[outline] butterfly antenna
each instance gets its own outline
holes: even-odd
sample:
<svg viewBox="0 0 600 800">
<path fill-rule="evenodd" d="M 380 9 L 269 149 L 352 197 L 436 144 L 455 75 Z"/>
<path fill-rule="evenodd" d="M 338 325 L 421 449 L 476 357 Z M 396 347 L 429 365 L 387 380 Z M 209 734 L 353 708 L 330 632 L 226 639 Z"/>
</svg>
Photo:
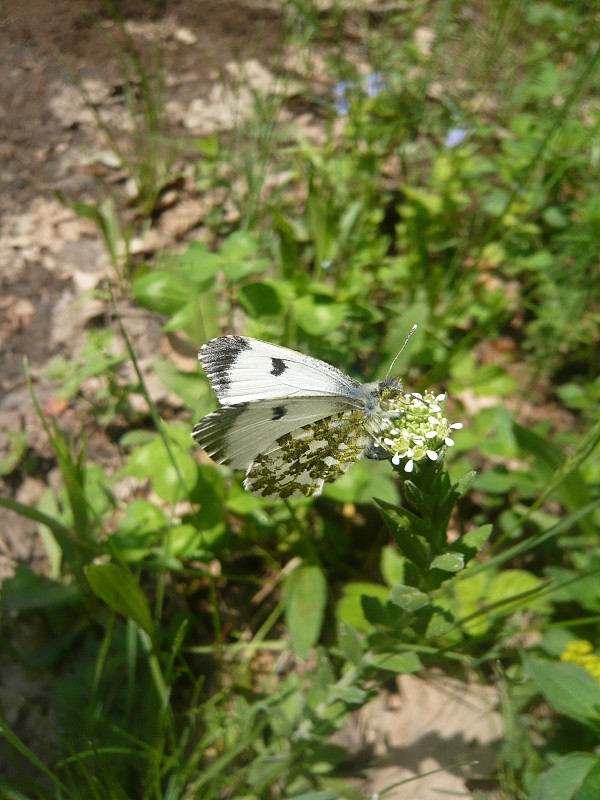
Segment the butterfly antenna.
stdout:
<svg viewBox="0 0 600 800">
<path fill-rule="evenodd" d="M 386 375 L 386 379 L 388 378 L 396 362 L 406 346 L 411 337 L 414 333 L 418 326 L 415 323 L 410 330 L 402 346 L 393 360 L 390 366 Z"/>
</svg>

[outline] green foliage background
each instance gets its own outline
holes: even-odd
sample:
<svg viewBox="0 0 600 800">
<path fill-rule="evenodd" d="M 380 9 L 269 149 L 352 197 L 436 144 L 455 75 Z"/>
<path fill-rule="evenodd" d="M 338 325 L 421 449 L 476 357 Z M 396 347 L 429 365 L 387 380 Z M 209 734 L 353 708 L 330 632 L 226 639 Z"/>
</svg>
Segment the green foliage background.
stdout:
<svg viewBox="0 0 600 800">
<path fill-rule="evenodd" d="M 420 3 L 389 11 L 384 22 L 357 11 L 365 73 L 346 54 L 348 12 L 337 5 L 322 15 L 309 0 L 287 3 L 285 42 L 310 62 L 319 52 L 327 68 L 327 88 L 320 94 L 305 80 L 302 96 L 315 110 L 324 135 L 319 146 L 281 118 L 282 97 L 256 96 L 254 116 L 230 133 L 193 143 L 198 193 L 220 186 L 225 198 L 209 219 L 212 247 L 192 240 L 184 253 L 163 252 L 152 264 L 135 264 L 123 243 L 129 238 L 118 202 L 74 208 L 99 226 L 115 266 L 115 284 L 192 346 L 231 330 L 303 350 L 367 381 L 383 376 L 413 323 L 420 327 L 398 363 L 409 389 L 447 389 L 449 416 L 465 424 L 444 464 L 424 467 L 409 479 L 386 463 L 361 462 L 315 502 L 268 503 L 244 493 L 239 476 L 200 460 L 190 438 L 190 418 L 160 419 L 122 329 L 137 378 L 124 382 L 121 357 L 106 357 L 111 331 L 93 335 L 80 363 L 54 363 L 65 396 L 76 401 L 84 378 L 96 376 L 101 387 L 89 413 L 104 424 L 123 419 L 130 428 L 119 442 L 127 456 L 120 474 L 108 475 L 52 421 L 44 423 L 63 480 L 60 492 L 48 491 L 39 509 L 2 497 L 1 504 L 38 522 L 48 553 L 51 573 L 43 578 L 22 565 L 1 590 L 3 636 L 15 661 L 56 676 L 50 703 L 62 712 L 50 731 L 54 755 L 47 763 L 34 754 L 7 719 L 0 719 L 2 736 L 24 768 L 21 781 L 0 779 L 0 793 L 10 798 L 355 798 L 343 750 L 329 738 L 398 674 L 433 666 L 499 686 L 506 726 L 491 786 L 476 797 L 590 799 L 598 796 L 600 711 L 599 407 L 600 196 L 597 183 L 600 130 L 598 13 L 582 2 Z M 123 70 L 142 87 L 130 96 L 135 135 L 130 154 L 119 153 L 138 186 L 139 213 L 147 220 L 170 177 L 173 150 L 165 146 L 160 68 L 123 58 Z M 157 357 L 155 369 L 165 385 L 191 408 L 194 420 L 216 407 L 206 380 Z M 33 653 L 19 650 L 20 631 L 36 620 L 47 633 Z M 2 474 L 26 473 L 25 442 L 17 436 Z M 124 506 L 114 491 L 124 474 L 149 487 Z M 149 413 L 135 412 L 131 397 L 143 395 Z M 227 222 L 232 204 L 240 222 Z"/>
</svg>

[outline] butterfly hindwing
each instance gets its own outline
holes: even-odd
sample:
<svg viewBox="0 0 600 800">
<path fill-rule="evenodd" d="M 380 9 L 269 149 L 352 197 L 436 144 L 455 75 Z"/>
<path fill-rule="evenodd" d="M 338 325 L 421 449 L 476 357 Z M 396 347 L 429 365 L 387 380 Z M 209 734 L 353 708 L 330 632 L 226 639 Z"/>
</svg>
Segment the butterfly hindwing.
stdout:
<svg viewBox="0 0 600 800">
<path fill-rule="evenodd" d="M 304 425 L 279 437 L 273 444 L 258 455 L 247 469 L 244 485 L 247 490 L 255 494 L 270 499 L 320 495 L 324 485 L 337 479 L 354 463 L 364 457 L 373 443 L 373 438 L 365 428 L 365 412 L 354 409 L 340 412 Z"/>
</svg>

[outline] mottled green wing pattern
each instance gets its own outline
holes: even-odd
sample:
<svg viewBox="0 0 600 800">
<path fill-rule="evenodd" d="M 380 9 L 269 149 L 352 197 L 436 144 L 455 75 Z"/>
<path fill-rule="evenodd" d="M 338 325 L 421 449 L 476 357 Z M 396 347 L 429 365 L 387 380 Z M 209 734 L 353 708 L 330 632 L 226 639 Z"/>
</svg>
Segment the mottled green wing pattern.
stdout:
<svg viewBox="0 0 600 800">
<path fill-rule="evenodd" d="M 244 484 L 246 489 L 255 494 L 270 499 L 320 495 L 324 485 L 337 479 L 354 463 L 364 457 L 373 443 L 373 437 L 365 428 L 366 412 L 359 410 L 346 410 L 307 424 L 281 436 L 266 450 L 256 457 L 247 470 Z"/>
</svg>

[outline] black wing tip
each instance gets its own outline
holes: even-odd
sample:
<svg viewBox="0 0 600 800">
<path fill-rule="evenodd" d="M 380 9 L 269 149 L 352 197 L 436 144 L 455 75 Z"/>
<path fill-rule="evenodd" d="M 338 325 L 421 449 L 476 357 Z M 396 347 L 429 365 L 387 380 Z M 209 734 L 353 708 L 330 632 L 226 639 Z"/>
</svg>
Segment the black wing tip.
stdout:
<svg viewBox="0 0 600 800">
<path fill-rule="evenodd" d="M 250 348 L 250 342 L 248 337 L 233 335 L 225 335 L 227 336 L 217 337 L 212 339 L 202 345 L 198 353 L 198 358 L 202 363 L 203 357 L 209 356 L 211 358 L 223 356 L 232 361 L 241 352 Z"/>
</svg>

